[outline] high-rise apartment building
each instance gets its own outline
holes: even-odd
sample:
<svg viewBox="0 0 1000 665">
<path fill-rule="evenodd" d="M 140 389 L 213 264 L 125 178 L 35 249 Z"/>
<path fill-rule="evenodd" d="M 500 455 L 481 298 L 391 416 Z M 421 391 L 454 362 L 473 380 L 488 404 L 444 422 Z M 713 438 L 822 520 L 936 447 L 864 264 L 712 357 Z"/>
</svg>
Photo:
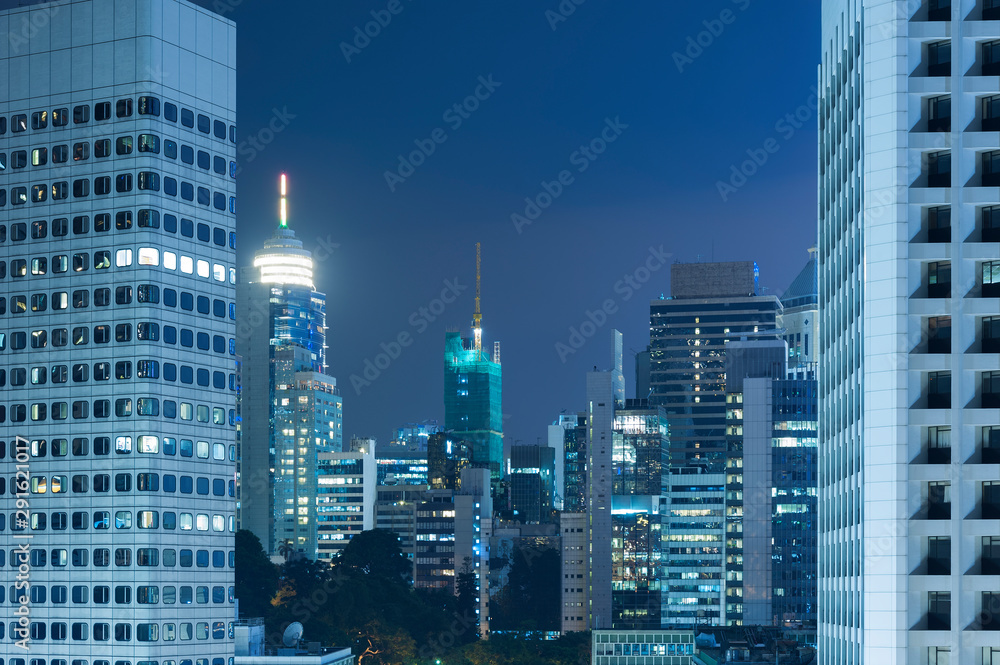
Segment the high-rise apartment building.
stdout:
<svg viewBox="0 0 1000 665">
<path fill-rule="evenodd" d="M 243 268 L 238 289 L 236 350 L 242 360 L 240 454 L 240 525 L 259 536 L 266 550 L 273 555 L 287 545 L 311 559 L 318 557 L 317 514 L 317 470 L 319 454 L 342 451 L 342 401 L 335 378 L 326 374 L 326 296 L 315 290 L 312 255 L 288 226 L 287 179 L 283 173 L 280 180 L 279 224 L 274 234 L 256 254 L 252 267 Z"/>
<path fill-rule="evenodd" d="M 0 520 L 9 568 L 1 653 L 20 662 L 110 665 L 111 661 L 224 663 L 233 656 L 235 488 L 235 259 L 235 25 L 211 12 L 181 0 L 84 1 L 32 5 L 0 12 L 0 136 L 0 262 L 7 274 L 1 300 L 6 323 L 0 335 L 0 375 L 6 383 L 0 408 L 0 445 L 9 464 L 11 487 L 0 496 Z M 14 590 L 14 573 L 20 564 L 31 589 Z M 25 623 L 8 623 L 23 606 Z M 13 478 L 15 462 L 28 477 Z"/>
<path fill-rule="evenodd" d="M 822 664 L 996 664 L 1000 659 L 996 627 L 998 578 L 990 572 L 997 553 L 1000 466 L 992 460 L 1000 414 L 997 332 L 1000 193 L 1000 83 L 1000 8 L 995 1 L 825 0 L 822 6 L 822 64 L 819 71 L 819 159 L 818 254 L 820 326 L 819 354 L 820 566 L 819 654 Z"/>
</svg>

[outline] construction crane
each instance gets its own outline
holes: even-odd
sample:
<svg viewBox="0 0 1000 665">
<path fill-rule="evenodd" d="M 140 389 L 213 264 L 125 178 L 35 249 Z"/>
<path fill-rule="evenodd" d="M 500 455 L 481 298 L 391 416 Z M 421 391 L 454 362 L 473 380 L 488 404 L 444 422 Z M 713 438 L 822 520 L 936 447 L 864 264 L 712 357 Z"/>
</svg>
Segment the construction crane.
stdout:
<svg viewBox="0 0 1000 665">
<path fill-rule="evenodd" d="M 477 358 L 482 349 L 482 332 L 480 302 L 480 283 L 481 261 L 481 244 L 476 242 L 476 286 L 475 309 L 472 328 L 474 335 L 474 348 L 477 353 Z"/>
</svg>

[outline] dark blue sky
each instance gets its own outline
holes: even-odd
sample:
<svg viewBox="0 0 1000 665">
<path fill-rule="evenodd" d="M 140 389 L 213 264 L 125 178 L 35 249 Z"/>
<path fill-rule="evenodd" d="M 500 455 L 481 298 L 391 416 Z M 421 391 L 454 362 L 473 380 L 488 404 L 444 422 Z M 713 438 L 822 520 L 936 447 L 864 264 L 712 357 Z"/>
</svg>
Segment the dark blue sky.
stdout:
<svg viewBox="0 0 1000 665">
<path fill-rule="evenodd" d="M 632 352 L 648 344 L 648 300 L 669 291 L 669 266 L 658 269 L 637 290 L 620 280 L 645 265 L 652 246 L 672 254 L 671 260 L 757 260 L 763 285 L 779 295 L 804 264 L 816 230 L 816 119 L 808 104 L 819 58 L 819 2 L 799 0 L 605 1 L 561 2 L 576 11 L 556 23 L 557 0 L 453 4 L 416 0 L 348 2 L 229 0 L 238 28 L 239 139 L 243 142 L 239 183 L 240 253 L 245 264 L 276 224 L 276 178 L 282 169 L 290 174 L 290 226 L 314 250 L 329 242 L 339 244 L 318 266 L 318 288 L 327 293 L 331 373 L 337 377 L 344 397 L 345 435 L 374 435 L 384 442 L 392 429 L 408 421 L 443 417 L 442 356 L 446 328 L 469 329 L 473 312 L 475 243 L 483 242 L 482 308 L 486 343 L 501 340 L 506 440 L 533 442 L 559 414 L 583 408 L 585 370 L 609 363 L 608 342 L 612 326 L 624 332 L 626 377 L 632 393 Z M 581 348 L 561 358 L 556 346 L 610 298 L 613 315 Z M 356 390 L 350 379 L 403 331 L 413 339 L 377 378 Z M 567 186 L 537 218 L 518 233 L 511 219 L 563 172 Z M 440 128 L 432 154 L 391 191 L 384 175 Z M 400 12 L 347 61 L 341 45 L 391 4 Z M 730 180 L 732 166 L 749 159 L 749 149 L 765 164 L 723 200 L 717 182 Z M 425 330 L 421 313 L 455 278 L 465 289 Z M 622 123 L 601 155 L 576 152 L 601 135 L 608 119 Z M 482 86 L 467 118 L 446 111 L 477 92 L 479 76 L 500 84 L 491 91 Z M 689 39 L 702 41 L 680 65 L 674 55 L 690 47 Z M 250 138 L 274 139 L 260 151 L 250 150 Z M 282 131 L 268 136 L 277 109 Z"/>
</svg>

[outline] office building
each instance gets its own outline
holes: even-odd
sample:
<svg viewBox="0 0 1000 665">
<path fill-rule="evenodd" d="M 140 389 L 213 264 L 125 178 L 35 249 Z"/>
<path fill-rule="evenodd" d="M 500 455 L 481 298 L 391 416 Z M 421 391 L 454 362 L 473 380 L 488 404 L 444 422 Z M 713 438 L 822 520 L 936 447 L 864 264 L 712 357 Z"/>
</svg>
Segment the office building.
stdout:
<svg viewBox="0 0 1000 665">
<path fill-rule="evenodd" d="M 819 71 L 819 183 L 818 254 L 820 329 L 819 358 L 820 662 L 841 664 L 996 663 L 1000 657 L 996 628 L 998 577 L 988 574 L 1000 533 L 997 515 L 1000 468 L 992 460 L 1000 414 L 997 333 L 998 234 L 1000 86 L 997 82 L 1000 9 L 993 0 L 941 2 L 826 0 L 822 7 L 822 64 Z"/>
<path fill-rule="evenodd" d="M 697 652 L 694 632 L 689 630 L 667 632 L 659 631 L 640 631 L 620 632 L 616 630 L 595 630 L 592 634 L 591 665 L 617 665 L 622 662 L 638 665 L 689 665 L 694 662 L 693 657 Z"/>
<path fill-rule="evenodd" d="M 727 349 L 727 433 L 729 440 L 726 492 L 726 584 L 725 625 L 780 626 L 787 631 L 800 631 L 802 641 L 814 643 L 817 605 L 817 529 L 816 382 L 811 380 L 786 380 L 787 343 L 782 340 L 731 342 Z"/>
<path fill-rule="evenodd" d="M 473 466 L 489 468 L 495 484 L 503 476 L 503 433 L 501 396 L 502 380 L 502 371 L 498 355 L 494 360 L 485 352 L 475 347 L 473 339 L 463 339 L 458 332 L 446 332 L 444 360 L 445 429 L 451 437 L 463 440 L 470 444 Z"/>
<path fill-rule="evenodd" d="M 425 441 L 424 450 L 406 448 L 397 445 L 379 446 L 376 460 L 378 471 L 377 480 L 378 486 L 395 485 L 417 485 L 426 486 L 428 482 L 428 453 Z"/>
<path fill-rule="evenodd" d="M 319 454 L 342 451 L 342 401 L 334 377 L 326 375 L 326 329 L 325 295 L 314 290 L 312 257 L 288 226 L 287 178 L 283 173 L 280 178 L 279 224 L 274 234 L 255 255 L 253 266 L 242 269 L 238 289 L 236 350 L 242 359 L 240 453 L 240 525 L 257 534 L 268 553 L 275 556 L 280 548 L 290 547 L 310 559 L 317 558 L 317 467 Z"/>
<path fill-rule="evenodd" d="M 377 477 L 375 447 L 371 440 L 354 438 L 348 452 L 318 454 L 316 503 L 317 539 L 318 546 L 317 559 L 328 561 L 338 556 L 354 536 L 363 531 L 375 528 L 376 481 Z"/>
<path fill-rule="evenodd" d="M 782 310 L 777 297 L 760 295 L 759 270 L 755 262 L 676 264 L 671 265 L 671 298 L 652 300 L 650 310 L 649 382 L 637 377 L 637 385 L 648 391 L 650 404 L 663 406 L 670 429 L 670 467 L 669 520 L 667 549 L 669 589 L 664 625 L 724 624 L 722 580 L 724 572 L 724 493 L 727 449 L 726 434 L 725 365 L 727 343 L 742 338 L 776 338 L 776 318 Z M 636 368 L 646 366 L 643 357 Z"/>
<path fill-rule="evenodd" d="M 555 450 L 549 446 L 531 445 L 513 445 L 511 451 L 509 477 L 511 505 L 514 520 L 524 523 L 533 523 L 550 522 L 553 517 L 553 507 L 555 464 Z"/>
<path fill-rule="evenodd" d="M 441 431 L 441 428 L 437 420 L 426 420 L 420 423 L 408 423 L 394 431 L 389 447 L 399 447 L 411 450 L 422 451 L 426 452 L 428 444 L 428 440 L 431 435 Z"/>
<path fill-rule="evenodd" d="M 781 296 L 782 309 L 777 318 L 777 327 L 783 331 L 782 336 L 788 345 L 788 364 L 789 378 L 795 377 L 815 380 L 815 369 L 818 356 L 816 352 L 819 327 L 817 265 L 815 256 L 816 248 L 809 248 L 809 259 L 804 267 Z"/>
<path fill-rule="evenodd" d="M 437 433 L 429 436 L 427 453 L 428 465 L 428 486 L 432 489 L 461 489 L 461 470 L 472 465 L 472 447 L 464 441 L 443 433 Z"/>
<path fill-rule="evenodd" d="M 573 415 L 561 414 L 555 422 L 548 426 L 548 445 L 555 450 L 554 505 L 556 509 L 579 512 L 585 510 L 586 472 L 586 414 L 581 412 Z"/>
<path fill-rule="evenodd" d="M 0 193 L 0 263 L 9 269 L 2 299 L 7 321 L 0 336 L 0 375 L 5 376 L 0 434 L 11 485 L 0 497 L 7 566 L 3 656 L 39 662 L 96 665 L 125 652 L 132 661 L 226 661 L 233 655 L 235 490 L 235 360 L 229 343 L 235 335 L 235 181 L 229 174 L 235 159 L 235 27 L 233 22 L 181 0 L 137 0 L 119 3 L 83 0 L 72 3 L 33 4 L 0 12 L 0 130 L 4 165 Z M 30 590 L 13 588 L 16 567 L 30 567 Z M 29 613 L 23 628 L 11 622 L 23 599 Z M 15 462 L 25 466 L 31 478 L 21 483 L 13 477 Z M 31 512 L 23 521 L 14 514 L 21 508 Z M 28 550 L 24 556 L 12 549 L 22 543 Z"/>
<path fill-rule="evenodd" d="M 376 490 L 375 515 L 375 528 L 392 532 L 397 536 L 402 553 L 412 562 L 415 549 L 416 506 L 423 503 L 427 490 L 427 485 L 393 485 L 389 486 L 378 486 Z"/>
<path fill-rule="evenodd" d="M 467 468 L 462 470 L 459 490 L 429 490 L 425 501 L 416 506 L 416 524 L 414 566 L 414 588 L 441 589 L 457 594 L 456 577 L 467 572 L 475 575 L 475 587 L 478 598 L 476 604 L 480 635 L 487 636 L 489 628 L 489 544 L 491 536 L 493 507 L 490 488 L 491 477 L 488 469 Z"/>
</svg>

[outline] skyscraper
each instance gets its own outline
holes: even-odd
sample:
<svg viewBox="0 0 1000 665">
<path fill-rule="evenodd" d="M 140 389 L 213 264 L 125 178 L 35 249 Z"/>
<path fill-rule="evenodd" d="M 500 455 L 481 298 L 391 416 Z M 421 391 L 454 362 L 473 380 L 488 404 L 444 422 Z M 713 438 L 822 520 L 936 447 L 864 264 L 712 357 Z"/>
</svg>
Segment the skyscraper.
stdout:
<svg viewBox="0 0 1000 665">
<path fill-rule="evenodd" d="M 473 466 L 490 469 L 495 495 L 498 482 L 503 477 L 504 455 L 502 397 L 502 369 L 500 363 L 499 342 L 495 342 L 492 356 L 482 349 L 482 321 L 480 307 L 480 246 L 477 242 L 476 295 L 471 338 L 463 338 L 459 332 L 447 332 L 445 341 L 444 372 L 445 431 L 457 438 L 465 440 L 471 447 Z"/>
<path fill-rule="evenodd" d="M 684 625 L 699 623 L 723 625 L 724 517 L 727 447 L 726 437 L 725 368 L 727 343 L 744 338 L 776 339 L 776 318 L 782 309 L 777 297 L 759 295 L 757 263 L 751 262 L 676 264 L 671 266 L 671 297 L 650 302 L 649 402 L 664 407 L 670 430 L 670 481 L 667 561 L 669 584 L 665 624 Z"/>
<path fill-rule="evenodd" d="M 326 374 L 326 295 L 315 290 L 312 255 L 288 226 L 287 179 L 284 173 L 280 178 L 279 224 L 274 234 L 255 255 L 253 266 L 242 269 L 238 287 L 236 351 L 242 360 L 241 411 L 243 416 L 239 470 L 241 527 L 253 531 L 272 556 L 286 542 L 309 558 L 317 558 L 317 463 L 319 454 L 342 452 L 342 400 L 333 377 Z"/>
<path fill-rule="evenodd" d="M 826 0 L 822 8 L 823 59 L 820 69 L 818 255 L 820 323 L 819 364 L 820 597 L 819 646 L 822 664 L 997 663 L 1000 657 L 996 628 L 998 578 L 992 573 L 1000 535 L 997 511 L 1000 468 L 989 456 L 1000 419 L 997 331 L 998 235 L 998 134 L 1000 9 L 994 1 L 929 2 Z"/>
<path fill-rule="evenodd" d="M 783 336 L 788 345 L 788 371 L 802 379 L 815 379 L 819 323 L 816 248 L 809 249 L 809 259 L 804 267 L 781 296 L 782 309 L 777 318 L 777 327 L 784 330 Z"/>
<path fill-rule="evenodd" d="M 0 337 L 0 375 L 9 381 L 0 410 L 4 454 L 14 453 L 31 476 L 0 496 L 5 545 L 24 544 L 29 550 L 8 563 L 29 567 L 25 633 L 7 631 L 0 652 L 38 662 L 95 665 L 126 657 L 135 662 L 225 662 L 234 653 L 229 631 L 234 615 L 235 445 L 235 227 L 235 25 L 184 0 L 136 0 L 118 3 L 83 0 L 71 3 L 36 4 L 0 12 L 0 85 L 0 125 L 4 153 L 0 199 L 0 262 L 10 268 L 2 299 L 7 323 Z M 12 619 L 21 590 L 7 599 Z M 22 637 L 30 641 L 26 653 L 13 646 Z"/>
</svg>

